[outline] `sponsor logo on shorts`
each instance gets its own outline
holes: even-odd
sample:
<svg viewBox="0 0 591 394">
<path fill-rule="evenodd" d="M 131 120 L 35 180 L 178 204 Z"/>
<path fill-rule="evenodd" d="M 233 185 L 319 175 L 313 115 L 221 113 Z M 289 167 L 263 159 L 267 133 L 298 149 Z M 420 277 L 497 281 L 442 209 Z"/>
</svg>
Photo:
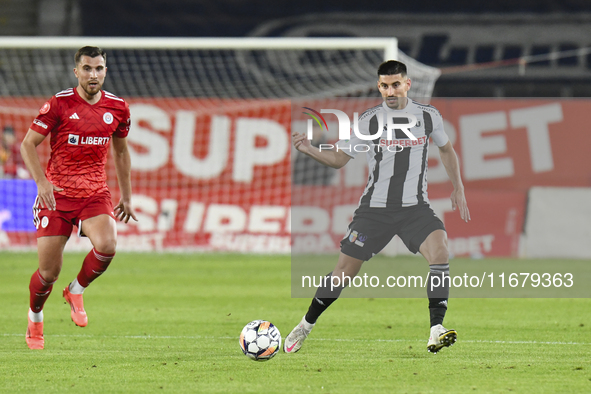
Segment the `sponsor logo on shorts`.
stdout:
<svg viewBox="0 0 591 394">
<path fill-rule="evenodd" d="M 364 242 L 367 240 L 367 236 L 361 233 L 359 233 L 357 237 L 357 239 L 354 243 L 359 246 L 362 247 L 364 246 Z"/>
<path fill-rule="evenodd" d="M 106 112 L 103 116 L 103 121 L 107 124 L 111 125 L 114 119 L 113 116 L 110 112 Z"/>
<path fill-rule="evenodd" d="M 49 221 L 48 217 L 43 217 L 41 221 L 41 224 L 42 228 L 46 228 L 48 225 Z"/>
<path fill-rule="evenodd" d="M 48 127 L 45 123 L 37 119 L 36 119 L 32 122 L 35 124 L 45 129 L 49 128 Z"/>
<path fill-rule="evenodd" d="M 69 134 L 68 140 L 68 144 L 75 145 L 79 145 L 79 136 L 74 134 Z"/>
<path fill-rule="evenodd" d="M 364 246 L 364 242 L 367 240 L 367 236 L 364 234 L 357 231 L 353 230 L 350 234 L 348 238 L 349 242 L 353 243 L 358 246 L 362 247 Z"/>
<path fill-rule="evenodd" d="M 41 108 L 39 111 L 40 114 L 46 114 L 50 109 L 50 103 L 48 102 L 46 102 Z"/>
</svg>

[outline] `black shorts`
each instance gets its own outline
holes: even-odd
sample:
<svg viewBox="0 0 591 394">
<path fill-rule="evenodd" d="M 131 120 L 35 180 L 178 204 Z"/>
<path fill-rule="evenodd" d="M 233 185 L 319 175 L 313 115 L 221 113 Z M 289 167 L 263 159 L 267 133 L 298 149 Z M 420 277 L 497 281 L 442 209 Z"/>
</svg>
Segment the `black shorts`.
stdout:
<svg viewBox="0 0 591 394">
<path fill-rule="evenodd" d="M 420 246 L 430 233 L 438 229 L 445 230 L 444 224 L 427 204 L 408 207 L 404 207 L 388 211 L 384 208 L 374 208 L 360 207 L 356 210 L 352 221 L 349 225 L 347 232 L 341 243 L 341 252 L 349 256 L 366 261 L 378 253 L 391 241 L 394 236 L 398 235 L 410 251 L 416 254 Z"/>
</svg>

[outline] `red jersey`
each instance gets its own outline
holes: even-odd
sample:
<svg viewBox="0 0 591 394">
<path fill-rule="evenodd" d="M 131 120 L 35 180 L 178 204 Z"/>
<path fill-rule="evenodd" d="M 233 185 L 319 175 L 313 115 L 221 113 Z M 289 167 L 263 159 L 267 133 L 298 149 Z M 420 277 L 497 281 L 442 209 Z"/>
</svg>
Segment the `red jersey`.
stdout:
<svg viewBox="0 0 591 394">
<path fill-rule="evenodd" d="M 129 106 L 124 100 L 108 92 L 101 90 L 101 98 L 97 103 L 91 104 L 81 98 L 74 87 L 56 94 L 44 105 L 30 127 L 31 129 L 44 135 L 50 134 L 51 155 L 46 171 L 46 176 L 51 183 L 65 190 L 56 193 L 70 197 L 83 198 L 107 190 L 105 166 L 111 137 L 125 138 L 129 132 L 130 122 Z"/>
</svg>

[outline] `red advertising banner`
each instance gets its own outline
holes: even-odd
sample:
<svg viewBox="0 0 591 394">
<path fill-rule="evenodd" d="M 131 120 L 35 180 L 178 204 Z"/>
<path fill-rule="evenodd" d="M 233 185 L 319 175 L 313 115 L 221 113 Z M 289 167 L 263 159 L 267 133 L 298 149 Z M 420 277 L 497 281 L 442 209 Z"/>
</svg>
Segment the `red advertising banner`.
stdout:
<svg viewBox="0 0 591 394">
<path fill-rule="evenodd" d="M 311 251 L 335 251 L 367 181 L 367 166 L 361 154 L 341 170 L 330 172 L 314 168 L 327 176 L 320 182 L 292 181 L 292 165 L 300 158 L 291 146 L 291 131 L 308 121 L 301 108 L 339 108 L 344 103 L 338 99 L 295 103 L 285 100 L 222 100 L 166 98 L 129 98 L 133 126 L 128 138 L 132 160 L 132 178 L 135 205 L 140 219 L 137 223 L 118 226 L 119 246 L 124 249 L 153 250 L 192 249 L 287 253 L 296 242 Z M 459 157 L 472 219 L 468 224 L 462 222 L 449 204 L 451 185 L 438 158 L 437 148 L 431 144 L 428 176 L 430 203 L 446 224 L 452 252 L 457 255 L 516 256 L 522 230 L 528 189 L 533 186 L 591 186 L 591 156 L 587 152 L 591 139 L 587 126 L 591 113 L 591 100 L 520 100 L 434 99 L 430 102 L 442 113 L 446 130 Z M 0 102 L 0 130 L 14 129 L 18 142 L 22 139 L 46 98 L 2 98 Z M 34 226 L 24 229 L 12 224 L 17 215 L 9 197 L 0 200 L 0 248 L 35 246 Z M 335 143 L 337 118 L 327 113 L 328 133 L 322 138 L 325 143 Z M 118 196 L 114 167 L 111 159 L 107 166 L 108 181 L 115 200 Z M 45 141 L 40 149 L 43 164 L 49 158 L 49 144 Z M 360 105 L 365 108 L 375 105 L 376 99 L 364 99 Z M 7 183 L 2 194 L 18 193 L 17 189 Z M 306 210 L 316 214 L 307 219 L 299 214 Z M 329 224 L 319 225 L 319 216 Z M 22 173 L 8 176 L 26 178 Z M 299 223 L 293 222 L 297 210 Z"/>
</svg>

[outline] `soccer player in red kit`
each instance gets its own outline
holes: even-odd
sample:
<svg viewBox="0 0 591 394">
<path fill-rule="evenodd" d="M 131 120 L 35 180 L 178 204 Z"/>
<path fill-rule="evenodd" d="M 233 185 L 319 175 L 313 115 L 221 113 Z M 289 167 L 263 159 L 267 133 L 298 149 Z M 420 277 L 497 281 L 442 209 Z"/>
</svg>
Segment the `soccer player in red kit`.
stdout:
<svg viewBox="0 0 591 394">
<path fill-rule="evenodd" d="M 131 204 L 130 157 L 126 139 L 130 125 L 130 114 L 128 104 L 122 99 L 101 89 L 107 72 L 105 52 L 100 48 L 86 46 L 76 52 L 74 73 L 78 80 L 78 86 L 58 93 L 43 105 L 21 144 L 21 154 L 38 188 L 38 193 L 33 210 L 37 235 L 39 268 L 32 276 L 30 282 L 30 306 L 26 336 L 27 345 L 32 349 L 44 348 L 43 325 L 43 307 L 61 271 L 64 248 L 76 224 L 80 236 L 87 236 L 94 247 L 86 257 L 76 278 L 64 289 L 63 294 L 71 309 L 71 317 L 76 326 L 85 327 L 88 321 L 83 304 L 82 295 L 86 287 L 106 270 L 115 255 L 116 247 L 116 218 L 126 223 L 131 219 L 137 220 Z M 112 142 L 113 152 L 121 199 L 114 209 L 106 182 L 105 167 L 109 146 Z M 46 171 L 43 171 L 36 148 L 50 134 L 51 155 Z"/>
</svg>

